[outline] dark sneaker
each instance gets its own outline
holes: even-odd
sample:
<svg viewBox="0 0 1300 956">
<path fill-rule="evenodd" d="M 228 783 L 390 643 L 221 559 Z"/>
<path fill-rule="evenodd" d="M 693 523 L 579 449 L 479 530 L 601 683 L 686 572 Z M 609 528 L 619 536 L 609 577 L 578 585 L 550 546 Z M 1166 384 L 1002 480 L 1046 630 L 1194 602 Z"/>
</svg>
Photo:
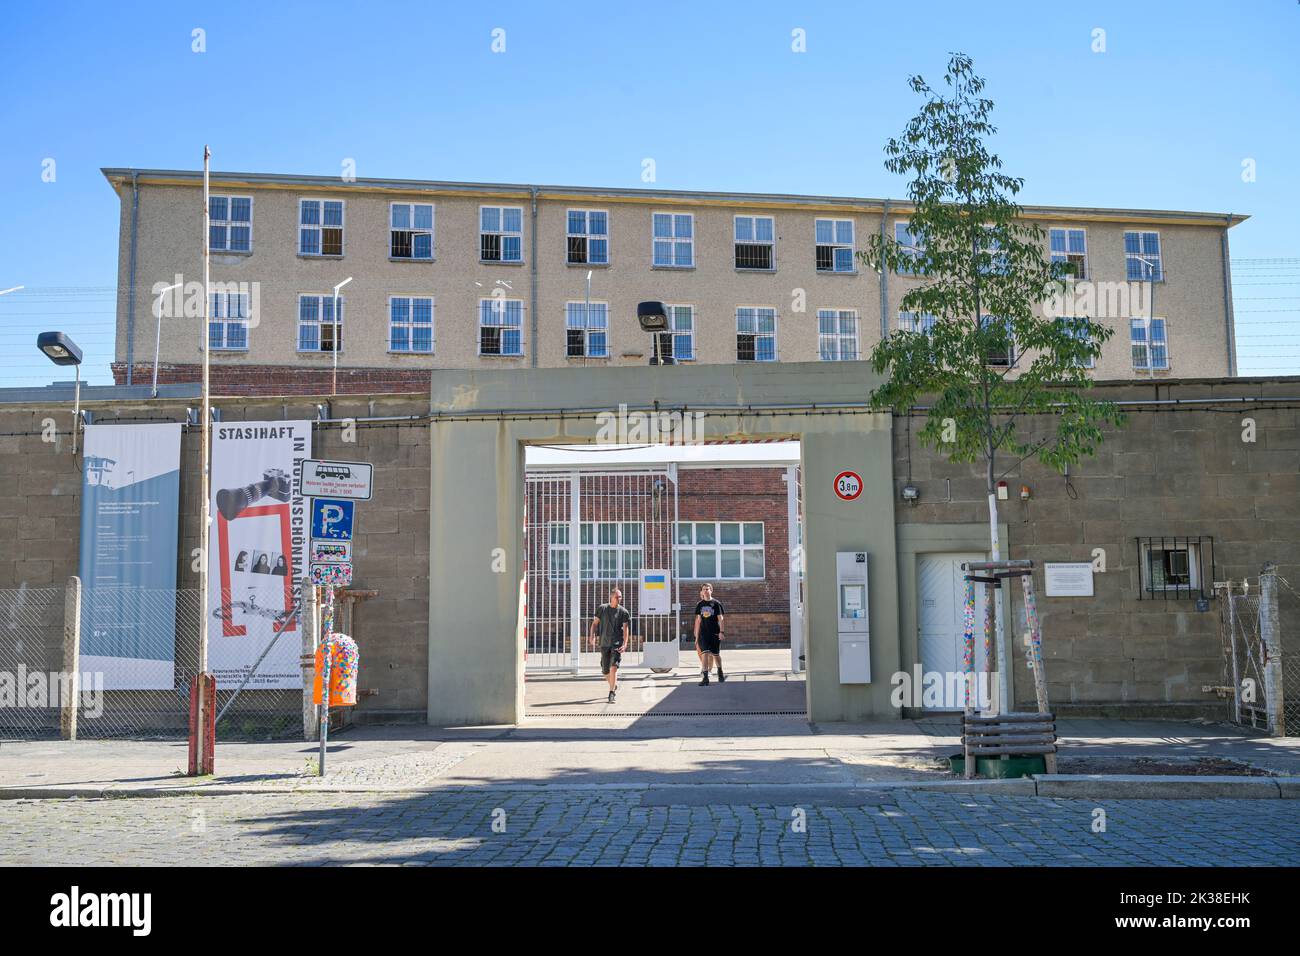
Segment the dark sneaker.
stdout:
<svg viewBox="0 0 1300 956">
<path fill-rule="evenodd" d="M 616 695 L 614 691 L 610 691 L 608 695 L 608 703 L 615 703 Z"/>
<path fill-rule="evenodd" d="M 717 674 L 717 679 L 719 683 L 725 682 L 726 678 L 725 674 L 721 668 L 719 668 Z"/>
<path fill-rule="evenodd" d="M 709 676 L 707 672 L 702 673 L 702 679 L 699 683 L 699 686 L 708 686 L 710 683 Z"/>
</svg>

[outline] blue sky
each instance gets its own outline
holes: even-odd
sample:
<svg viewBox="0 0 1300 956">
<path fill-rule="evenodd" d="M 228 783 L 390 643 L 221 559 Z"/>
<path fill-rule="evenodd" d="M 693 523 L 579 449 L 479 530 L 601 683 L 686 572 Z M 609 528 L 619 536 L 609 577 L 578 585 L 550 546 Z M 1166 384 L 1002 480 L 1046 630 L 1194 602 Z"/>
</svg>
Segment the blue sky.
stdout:
<svg viewBox="0 0 1300 956">
<path fill-rule="evenodd" d="M 986 79 L 1001 132 L 994 144 L 1010 173 L 1025 177 L 1025 203 L 1188 209 L 1251 214 L 1231 235 L 1242 372 L 1300 374 L 1300 185 L 1295 158 L 1300 152 L 1300 5 L 1295 2 L 896 4 L 873 3 L 677 3 L 582 5 L 546 3 L 101 3 L 8 6 L 0 19 L 0 289 L 23 283 L 25 291 L 0 297 L 0 385 L 38 385 L 63 377 L 34 351 L 34 333 L 48 327 L 66 329 L 85 347 L 87 380 L 110 382 L 118 203 L 99 171 L 102 166 L 200 168 L 203 143 L 213 146 L 213 169 L 335 175 L 350 157 L 360 176 L 640 187 L 642 159 L 655 159 L 658 187 L 900 197 L 906 185 L 882 168 L 882 145 L 914 114 L 918 101 L 905 82 L 913 72 L 938 81 L 949 50 L 969 53 Z M 791 52 L 794 29 L 806 31 L 806 53 Z M 191 51 L 195 28 L 206 31 L 206 53 Z M 491 52 L 496 28 L 505 30 L 505 53 Z M 1243 182 L 1242 162 L 1255 161 L 1255 182 Z M 1105 30 L 1105 52 L 1093 52 L 1095 29 Z M 41 180 L 47 158 L 56 161 L 54 182 Z"/>
</svg>

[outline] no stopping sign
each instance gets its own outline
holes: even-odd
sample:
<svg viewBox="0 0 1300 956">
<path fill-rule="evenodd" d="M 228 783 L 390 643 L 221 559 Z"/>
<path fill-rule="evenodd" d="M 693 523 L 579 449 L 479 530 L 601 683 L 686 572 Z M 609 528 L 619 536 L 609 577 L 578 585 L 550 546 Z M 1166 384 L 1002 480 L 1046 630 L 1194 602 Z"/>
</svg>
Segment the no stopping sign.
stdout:
<svg viewBox="0 0 1300 956">
<path fill-rule="evenodd" d="M 852 471 L 843 471 L 836 476 L 834 488 L 836 496 L 843 500 L 850 501 L 858 498 L 862 491 L 863 483 L 860 475 Z"/>
</svg>

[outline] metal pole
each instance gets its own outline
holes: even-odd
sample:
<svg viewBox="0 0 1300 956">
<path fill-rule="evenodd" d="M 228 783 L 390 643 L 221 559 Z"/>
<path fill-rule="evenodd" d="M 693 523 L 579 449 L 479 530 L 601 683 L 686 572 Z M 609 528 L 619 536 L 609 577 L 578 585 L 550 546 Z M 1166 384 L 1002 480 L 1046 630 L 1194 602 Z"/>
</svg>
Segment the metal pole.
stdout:
<svg viewBox="0 0 1300 956">
<path fill-rule="evenodd" d="M 580 488 L 581 476 L 577 470 L 570 472 L 569 502 L 570 506 L 569 530 L 570 622 L 570 631 L 572 635 L 571 662 L 574 672 L 578 674 L 581 664 L 581 649 L 584 638 L 583 622 L 581 614 L 581 581 L 580 577 L 581 551 L 580 531 L 581 527 L 580 510 L 581 505 Z M 593 564 L 593 576 L 596 571 Z"/>
<path fill-rule="evenodd" d="M 326 772 L 326 753 L 328 740 L 332 638 L 334 614 L 334 586 L 326 584 L 324 590 L 324 612 L 323 617 L 324 631 L 321 642 L 322 658 L 322 674 L 319 731 L 319 776 L 323 777 Z"/>
<path fill-rule="evenodd" d="M 211 318 L 210 283 L 210 149 L 205 143 L 204 152 L 203 204 L 203 227 L 202 238 L 204 285 L 204 322 L 201 330 L 200 345 L 203 357 L 202 370 L 202 401 L 200 421 L 202 439 L 201 450 L 201 504 L 200 553 L 199 674 L 206 673 L 208 669 L 209 551 L 210 500 L 210 450 L 211 428 L 210 381 L 210 351 L 208 341 Z"/>
<path fill-rule="evenodd" d="M 1264 680 L 1269 729 L 1272 736 L 1286 736 L 1284 691 L 1281 668 L 1282 662 L 1276 577 L 1276 565 L 1270 562 L 1264 564 L 1260 577 L 1259 627 L 1264 654 Z"/>
<path fill-rule="evenodd" d="M 80 419 L 79 401 L 80 385 L 80 362 L 75 366 L 76 374 L 76 379 L 74 403 L 74 418 L 72 430 L 72 452 L 75 458 L 77 450 L 77 442 Z"/>
<path fill-rule="evenodd" d="M 338 337 L 339 329 L 338 311 L 339 287 L 335 285 L 333 299 L 333 337 L 331 349 L 333 366 L 331 395 L 337 395 L 337 378 L 339 341 Z"/>
<path fill-rule="evenodd" d="M 60 703 L 62 714 L 61 727 L 63 739 L 73 741 L 77 740 L 77 725 L 80 691 L 80 642 L 81 582 L 79 577 L 71 576 L 65 591 L 63 660 L 64 671 L 67 677 L 65 684 L 66 696 Z"/>
<path fill-rule="evenodd" d="M 174 289 L 178 288 L 183 283 L 176 283 L 161 290 L 154 304 L 154 309 L 156 320 L 155 358 L 153 367 L 152 390 L 152 397 L 156 398 L 158 393 L 158 375 L 160 360 L 161 325 L 162 311 L 162 296 Z M 204 334 L 210 335 L 210 331 Z"/>
</svg>

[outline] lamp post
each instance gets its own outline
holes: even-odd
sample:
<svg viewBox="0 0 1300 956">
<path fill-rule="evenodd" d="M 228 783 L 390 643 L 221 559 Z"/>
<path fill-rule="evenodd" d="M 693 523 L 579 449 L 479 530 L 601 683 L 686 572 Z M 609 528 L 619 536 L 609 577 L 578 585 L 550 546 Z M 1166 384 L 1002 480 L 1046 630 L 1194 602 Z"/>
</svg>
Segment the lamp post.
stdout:
<svg viewBox="0 0 1300 956">
<path fill-rule="evenodd" d="M 1156 286 L 1156 268 L 1157 260 L 1153 257 L 1142 254 L 1138 254 L 1137 258 L 1144 266 L 1149 284 L 1149 291 L 1147 315 L 1148 323 L 1146 331 L 1147 347 L 1147 368 L 1150 378 L 1154 378 L 1153 332 L 1154 306 L 1154 301 Z"/>
<path fill-rule="evenodd" d="M 75 457 L 77 446 L 77 435 L 79 420 L 79 393 L 80 387 L 79 370 L 82 359 L 82 352 L 69 336 L 59 330 L 38 334 L 37 346 L 51 361 L 60 366 L 73 365 L 76 369 L 76 380 L 74 406 L 74 418 L 72 432 L 72 450 Z"/>
<path fill-rule="evenodd" d="M 155 358 L 153 369 L 153 380 L 151 397 L 156 398 L 158 393 L 157 391 L 160 349 L 162 308 L 162 298 L 168 292 L 179 287 L 183 284 L 178 282 L 160 290 L 154 304 L 154 312 L 157 320 L 156 327 Z"/>
<path fill-rule="evenodd" d="M 333 287 L 333 339 L 331 348 L 333 359 L 333 371 L 331 395 L 337 395 L 337 384 L 338 356 L 340 340 L 339 335 L 340 328 L 339 313 L 339 294 L 341 289 L 353 280 L 349 277 Z"/>
<path fill-rule="evenodd" d="M 210 554 L 211 492 L 210 444 L 211 439 L 210 374 L 210 353 L 209 342 L 211 321 L 210 269 L 210 147 L 205 143 L 204 150 L 202 251 L 204 278 L 204 319 L 200 339 L 203 358 L 200 425 L 201 433 L 201 488 L 200 569 L 199 654 L 198 671 L 201 682 L 208 671 L 209 587 L 208 563 Z M 200 765 L 210 756 L 202 753 L 204 736 L 201 731 L 197 736 L 199 742 L 197 751 Z"/>
</svg>

